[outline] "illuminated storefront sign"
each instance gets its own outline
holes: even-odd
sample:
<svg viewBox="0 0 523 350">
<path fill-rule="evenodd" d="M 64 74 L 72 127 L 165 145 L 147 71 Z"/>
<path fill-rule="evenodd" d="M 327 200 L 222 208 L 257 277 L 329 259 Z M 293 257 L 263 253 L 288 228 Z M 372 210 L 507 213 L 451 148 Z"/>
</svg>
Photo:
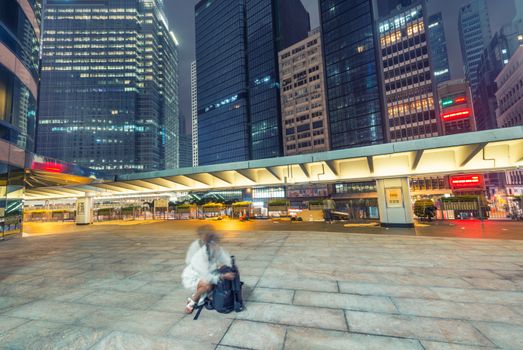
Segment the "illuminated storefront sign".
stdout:
<svg viewBox="0 0 523 350">
<path fill-rule="evenodd" d="M 452 190 L 460 189 L 483 188 L 484 181 L 482 175 L 465 175 L 463 176 L 454 176 L 449 179 Z"/>
<path fill-rule="evenodd" d="M 441 100 L 442 107 L 448 107 L 460 104 L 463 104 L 467 102 L 466 97 L 460 96 L 461 97 L 450 98 L 446 98 Z"/>
<path fill-rule="evenodd" d="M 47 162 L 38 162 L 34 161 L 32 164 L 32 170 L 38 170 L 57 173 L 64 173 L 66 170 L 66 165 L 60 163 L 45 161 Z"/>
<path fill-rule="evenodd" d="M 462 110 L 464 111 L 460 111 L 442 114 L 442 116 L 441 116 L 444 121 L 448 121 L 453 120 L 465 118 L 469 117 L 471 113 L 470 110 Z"/>
</svg>

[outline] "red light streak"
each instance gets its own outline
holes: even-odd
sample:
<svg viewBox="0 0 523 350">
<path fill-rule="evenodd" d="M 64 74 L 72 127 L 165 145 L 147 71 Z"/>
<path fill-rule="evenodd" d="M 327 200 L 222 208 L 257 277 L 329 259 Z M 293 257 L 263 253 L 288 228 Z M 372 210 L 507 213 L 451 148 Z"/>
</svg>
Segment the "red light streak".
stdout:
<svg viewBox="0 0 523 350">
<path fill-rule="evenodd" d="M 464 97 L 458 97 L 460 98 L 456 98 L 454 101 L 454 103 L 462 103 L 466 102 L 466 98 Z"/>
</svg>

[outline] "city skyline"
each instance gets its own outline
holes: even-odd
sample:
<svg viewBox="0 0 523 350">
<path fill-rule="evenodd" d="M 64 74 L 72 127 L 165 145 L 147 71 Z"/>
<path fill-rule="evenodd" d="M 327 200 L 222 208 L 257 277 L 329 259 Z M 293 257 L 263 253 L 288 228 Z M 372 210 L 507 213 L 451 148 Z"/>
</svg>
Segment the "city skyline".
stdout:
<svg viewBox="0 0 523 350">
<path fill-rule="evenodd" d="M 190 70 L 191 62 L 195 60 L 194 7 L 196 0 L 188 4 L 187 0 L 164 0 L 167 16 L 170 21 L 171 28 L 175 33 L 180 43 L 180 104 L 181 110 L 188 120 L 191 115 Z M 464 77 L 463 67 L 458 32 L 458 9 L 469 2 L 467 0 L 428 0 L 428 15 L 442 12 L 445 24 L 445 31 L 448 47 L 450 68 L 452 75 L 452 79 L 459 79 Z M 515 0 L 487 0 L 489 10 L 492 33 L 496 32 L 504 25 L 510 22 L 515 14 Z M 318 0 L 302 0 L 303 4 L 310 14 L 312 30 L 319 26 Z M 185 125 L 191 125 L 189 119 Z"/>
</svg>

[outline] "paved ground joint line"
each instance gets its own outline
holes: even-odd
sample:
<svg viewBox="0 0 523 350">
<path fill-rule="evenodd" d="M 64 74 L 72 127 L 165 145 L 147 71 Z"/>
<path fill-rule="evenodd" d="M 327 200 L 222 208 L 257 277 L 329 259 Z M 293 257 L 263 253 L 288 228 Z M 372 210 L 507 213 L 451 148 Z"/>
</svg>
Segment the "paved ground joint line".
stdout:
<svg viewBox="0 0 523 350">
<path fill-rule="evenodd" d="M 288 327 L 285 327 L 285 331 L 284 338 L 281 350 L 284 350 L 286 345 L 288 331 Z"/>
</svg>

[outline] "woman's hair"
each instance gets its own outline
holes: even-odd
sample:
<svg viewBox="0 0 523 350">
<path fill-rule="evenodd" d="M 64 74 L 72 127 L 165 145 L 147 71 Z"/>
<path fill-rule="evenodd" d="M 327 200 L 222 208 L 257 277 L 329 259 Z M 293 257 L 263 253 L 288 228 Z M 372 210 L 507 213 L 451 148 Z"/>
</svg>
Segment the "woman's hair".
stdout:
<svg viewBox="0 0 523 350">
<path fill-rule="evenodd" d="M 206 245 L 214 243 L 214 244 L 218 244 L 220 241 L 220 237 L 215 231 L 214 227 L 210 225 L 205 225 L 198 228 L 198 233 L 200 240 L 202 240 Z"/>
</svg>

